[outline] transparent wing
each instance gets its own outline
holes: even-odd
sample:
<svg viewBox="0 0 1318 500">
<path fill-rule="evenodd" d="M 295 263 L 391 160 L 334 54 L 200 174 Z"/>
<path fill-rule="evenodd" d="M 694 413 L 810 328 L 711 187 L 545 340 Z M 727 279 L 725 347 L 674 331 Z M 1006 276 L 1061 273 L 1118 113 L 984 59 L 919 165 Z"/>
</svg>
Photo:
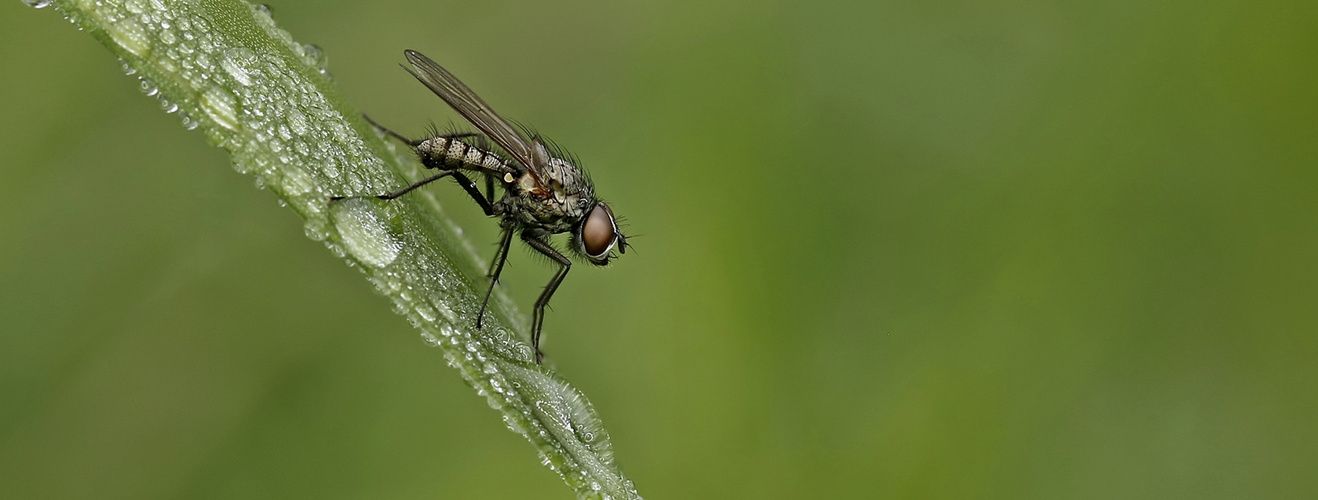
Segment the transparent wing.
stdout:
<svg viewBox="0 0 1318 500">
<path fill-rule="evenodd" d="M 535 154 L 535 146 L 498 115 L 479 97 L 456 77 L 429 58 L 415 51 L 406 50 L 404 54 L 415 70 L 403 67 L 487 136 L 498 144 L 531 172 L 539 180 L 539 172 L 543 171 L 543 165 L 537 165 L 532 159 L 543 156 Z"/>
</svg>

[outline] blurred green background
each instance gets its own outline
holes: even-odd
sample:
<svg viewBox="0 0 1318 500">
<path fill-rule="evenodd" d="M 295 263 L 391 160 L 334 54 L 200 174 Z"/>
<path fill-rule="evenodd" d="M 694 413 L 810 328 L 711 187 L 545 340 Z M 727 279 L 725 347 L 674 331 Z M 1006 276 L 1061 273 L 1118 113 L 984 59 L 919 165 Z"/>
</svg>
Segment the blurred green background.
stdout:
<svg viewBox="0 0 1318 500">
<path fill-rule="evenodd" d="M 1318 63 L 1318 3 L 1290 2 L 615 2 L 277 1 L 274 17 L 300 41 L 323 46 L 340 89 L 359 109 L 408 134 L 457 118 L 398 66 L 403 48 L 419 49 L 443 63 L 511 118 L 530 123 L 583 158 L 601 192 L 630 223 L 636 249 L 605 271 L 579 266 L 560 290 L 546 324 L 545 348 L 556 369 L 590 396 L 611 432 L 621 466 L 648 498 L 1295 498 L 1318 496 Z M 304 234 L 299 220 L 139 90 L 105 49 L 58 17 L 11 0 L 0 5 L 0 157 L 0 498 L 570 498 L 570 491 L 361 277 Z M 552 269 L 519 250 L 504 277 L 507 290 L 526 311 Z M 497 229 L 452 185 L 437 187 L 483 253 L 491 256 Z"/>
</svg>

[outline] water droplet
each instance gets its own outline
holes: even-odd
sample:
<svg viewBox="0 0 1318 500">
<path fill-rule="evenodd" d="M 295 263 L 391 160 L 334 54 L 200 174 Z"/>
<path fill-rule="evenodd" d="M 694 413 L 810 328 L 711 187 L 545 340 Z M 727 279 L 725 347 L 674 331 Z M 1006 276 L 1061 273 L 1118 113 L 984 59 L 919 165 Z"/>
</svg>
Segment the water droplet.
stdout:
<svg viewBox="0 0 1318 500">
<path fill-rule="evenodd" d="M 139 82 L 140 87 L 143 92 L 146 96 L 151 97 L 157 95 L 159 91 L 158 87 L 149 79 L 145 78 L 141 78 Z"/>
<path fill-rule="evenodd" d="M 219 125 L 230 130 L 237 130 L 239 126 L 238 115 L 238 105 L 233 95 L 219 86 L 212 86 L 203 93 L 200 100 L 201 107 L 212 120 Z"/>
<path fill-rule="evenodd" d="M 253 65 L 256 59 L 256 55 L 252 50 L 242 47 L 231 48 L 226 49 L 221 64 L 225 71 L 239 83 L 245 86 L 250 86 L 254 83 L 252 76 L 247 68 Z"/>
<path fill-rule="evenodd" d="M 104 30 L 116 44 L 136 56 L 144 58 L 150 54 L 152 49 L 152 44 L 145 31 L 133 18 L 124 18 L 114 23 L 108 23 L 104 24 Z"/>
<path fill-rule="evenodd" d="M 31 7 L 39 9 L 47 7 L 53 3 L 53 0 L 22 0 L 25 4 Z"/>
<path fill-rule="evenodd" d="M 287 117 L 288 126 L 291 128 L 292 132 L 299 136 L 306 135 L 309 130 L 307 122 L 306 116 L 295 108 L 291 109 Z"/>
<path fill-rule="evenodd" d="M 325 53 L 319 46 L 312 44 L 307 44 L 303 46 L 305 54 L 304 59 L 308 64 L 316 68 L 321 73 L 326 73 L 328 62 L 328 57 Z"/>
<path fill-rule="evenodd" d="M 298 196 L 306 194 L 315 189 L 316 184 L 312 177 L 299 168 L 288 164 L 285 173 L 286 178 L 284 185 L 285 191 L 291 195 Z"/>
<path fill-rule="evenodd" d="M 415 310 L 419 316 L 427 322 L 433 322 L 436 318 L 435 312 L 429 307 L 423 304 L 415 307 Z"/>
<path fill-rule="evenodd" d="M 328 236 L 328 231 L 324 219 L 309 218 L 304 226 L 304 231 L 307 237 L 315 241 L 324 241 Z"/>
<path fill-rule="evenodd" d="M 374 204 L 360 199 L 348 199 L 336 203 L 332 208 L 334 224 L 349 253 L 360 262 L 379 268 L 386 267 L 396 259 L 401 250 L 401 243 L 396 240 Z"/>
<path fill-rule="evenodd" d="M 423 332 L 422 335 L 424 341 L 429 345 L 433 347 L 438 347 L 441 345 L 441 341 L 436 337 L 432 334 L 427 332 Z"/>
</svg>

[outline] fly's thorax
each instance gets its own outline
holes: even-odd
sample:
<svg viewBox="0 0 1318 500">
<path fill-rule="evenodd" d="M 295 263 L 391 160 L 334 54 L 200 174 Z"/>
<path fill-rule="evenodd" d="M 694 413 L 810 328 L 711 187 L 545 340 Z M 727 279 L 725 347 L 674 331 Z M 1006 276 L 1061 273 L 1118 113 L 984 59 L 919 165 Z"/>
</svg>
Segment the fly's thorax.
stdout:
<svg viewBox="0 0 1318 500">
<path fill-rule="evenodd" d="M 552 157 L 539 178 L 528 171 L 520 175 L 506 174 L 503 179 L 508 193 L 500 203 L 508 217 L 512 217 L 519 223 L 543 229 L 551 233 L 567 232 L 576 226 L 595 202 L 593 189 L 581 171 L 567 161 Z"/>
<path fill-rule="evenodd" d="M 557 158 L 550 158 L 549 167 L 545 171 L 549 178 L 544 180 L 548 184 L 549 194 L 546 203 L 562 211 L 564 215 L 575 221 L 581 219 L 589 208 L 594 205 L 594 195 L 593 188 L 581 170 L 565 160 Z"/>
</svg>

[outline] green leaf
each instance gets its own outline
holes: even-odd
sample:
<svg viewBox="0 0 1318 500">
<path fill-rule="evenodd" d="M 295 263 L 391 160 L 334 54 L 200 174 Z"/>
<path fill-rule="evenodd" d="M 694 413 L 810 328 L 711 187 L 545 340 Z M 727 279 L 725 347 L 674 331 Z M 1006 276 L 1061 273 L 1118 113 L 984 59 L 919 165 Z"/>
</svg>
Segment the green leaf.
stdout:
<svg viewBox="0 0 1318 500">
<path fill-rule="evenodd" d="M 229 152 L 236 170 L 254 177 L 304 219 L 306 234 L 362 272 L 452 365 L 501 415 L 508 427 L 526 437 L 538 450 L 545 465 L 556 472 L 583 498 L 639 498 L 639 494 L 615 465 L 607 432 L 585 396 L 544 367 L 534 364 L 532 348 L 522 339 L 528 323 L 503 294 L 497 293 L 482 330 L 473 328 L 487 282 L 483 276 L 484 264 L 428 192 L 418 192 L 397 200 L 353 199 L 330 203 L 331 195 L 382 193 L 423 175 L 410 152 L 386 141 L 340 97 L 324 70 L 325 58 L 317 47 L 296 43 L 287 32 L 277 27 L 265 9 L 237 0 L 58 0 L 28 3 L 38 6 L 51 5 L 121 58 L 126 72 L 140 80 L 143 91 L 190 129 L 200 129 L 209 142 Z"/>
</svg>

